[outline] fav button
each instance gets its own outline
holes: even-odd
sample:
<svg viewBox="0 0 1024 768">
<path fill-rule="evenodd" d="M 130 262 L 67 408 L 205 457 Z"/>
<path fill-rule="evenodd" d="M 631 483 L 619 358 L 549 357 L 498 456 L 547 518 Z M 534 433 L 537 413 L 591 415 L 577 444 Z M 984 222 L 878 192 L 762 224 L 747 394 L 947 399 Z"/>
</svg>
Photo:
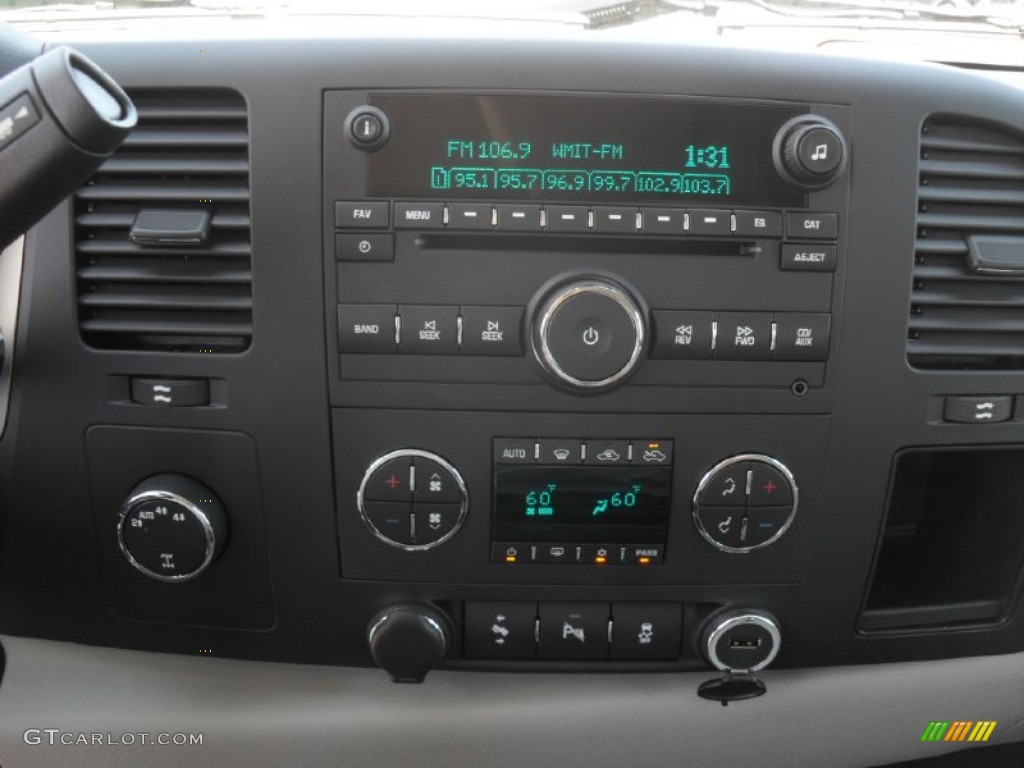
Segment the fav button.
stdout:
<svg viewBox="0 0 1024 768">
<path fill-rule="evenodd" d="M 335 225 L 339 228 L 386 228 L 389 223 L 389 203 L 385 201 L 335 201 Z"/>
</svg>

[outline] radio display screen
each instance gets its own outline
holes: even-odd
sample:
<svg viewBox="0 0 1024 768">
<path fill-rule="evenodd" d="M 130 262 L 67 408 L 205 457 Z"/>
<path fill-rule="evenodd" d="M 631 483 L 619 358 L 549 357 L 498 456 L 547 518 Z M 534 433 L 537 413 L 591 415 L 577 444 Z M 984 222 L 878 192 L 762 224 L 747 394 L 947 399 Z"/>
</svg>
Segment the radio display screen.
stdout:
<svg viewBox="0 0 1024 768">
<path fill-rule="evenodd" d="M 664 541 L 670 514 L 671 467 L 628 466 L 606 467 L 549 467 L 495 466 L 495 541 L 562 541 L 610 543 L 644 541 Z"/>
<path fill-rule="evenodd" d="M 804 195 L 784 185 L 772 162 L 772 144 L 776 131 L 787 119 L 805 112 L 804 108 L 771 104 L 741 104 L 678 99 L 646 99 L 561 95 L 377 94 L 369 102 L 384 111 L 391 121 L 391 136 L 381 149 L 368 153 L 368 197 L 615 202 L 695 202 L 783 207 L 803 205 Z"/>
</svg>

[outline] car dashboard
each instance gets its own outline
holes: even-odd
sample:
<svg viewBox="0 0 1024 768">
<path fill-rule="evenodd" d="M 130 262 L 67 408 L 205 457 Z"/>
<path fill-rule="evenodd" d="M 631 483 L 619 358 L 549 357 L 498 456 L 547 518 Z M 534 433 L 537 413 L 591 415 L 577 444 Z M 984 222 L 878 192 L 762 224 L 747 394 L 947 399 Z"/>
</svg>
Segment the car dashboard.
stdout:
<svg viewBox="0 0 1024 768">
<path fill-rule="evenodd" d="M 1000 722 L 994 740 L 1023 740 L 1024 368 L 1020 299 L 1024 276 L 1024 99 L 1019 88 L 952 67 L 729 48 L 554 39 L 353 36 L 340 39 L 84 42 L 75 45 L 120 82 L 139 110 L 138 126 L 91 178 L 0 258 L 0 327 L 6 344 L 0 387 L 0 627 L 8 657 L 0 704 L 13 735 L 0 760 L 22 765 L 45 756 L 20 736 L 65 699 L 75 730 L 143 728 L 149 718 L 210 731 L 204 760 L 278 762 L 296 738 L 311 765 L 332 752 L 342 764 L 553 764 L 562 748 L 579 762 L 866 765 L 927 755 L 919 734 L 935 717 Z M 697 691 L 725 675 L 767 686 L 758 698 L 722 706 Z M 88 753 L 105 766 L 130 759 L 131 748 Z M 88 705 L 72 680 L 89 681 Z"/>
</svg>

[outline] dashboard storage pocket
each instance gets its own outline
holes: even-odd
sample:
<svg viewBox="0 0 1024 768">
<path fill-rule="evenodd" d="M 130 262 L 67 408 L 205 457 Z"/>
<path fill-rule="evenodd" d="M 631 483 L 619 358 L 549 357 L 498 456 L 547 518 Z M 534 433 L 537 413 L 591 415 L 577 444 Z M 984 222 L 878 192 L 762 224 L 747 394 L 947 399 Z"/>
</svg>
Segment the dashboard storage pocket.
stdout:
<svg viewBox="0 0 1024 768">
<path fill-rule="evenodd" d="M 864 632 L 923 627 L 954 627 L 999 621 L 1011 607 L 1020 582 L 1024 561 L 1024 447 L 911 449 L 896 457 L 885 524 L 875 564 L 874 575 L 858 627 Z"/>
</svg>

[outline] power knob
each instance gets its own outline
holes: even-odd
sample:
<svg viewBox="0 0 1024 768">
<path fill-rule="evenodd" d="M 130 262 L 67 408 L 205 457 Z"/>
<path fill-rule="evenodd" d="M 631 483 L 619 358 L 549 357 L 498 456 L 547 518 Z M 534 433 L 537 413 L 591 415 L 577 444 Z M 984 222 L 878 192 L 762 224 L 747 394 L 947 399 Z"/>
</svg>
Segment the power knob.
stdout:
<svg viewBox="0 0 1024 768">
<path fill-rule="evenodd" d="M 634 372 L 642 361 L 646 340 L 646 310 L 625 283 L 613 277 L 600 275 L 576 275 L 557 279 L 540 290 L 533 303 L 532 351 L 541 368 L 557 384 L 568 389 L 583 392 L 597 392 L 619 385 Z"/>
<path fill-rule="evenodd" d="M 845 168 L 847 160 L 847 147 L 841 132 L 831 121 L 817 115 L 803 115 L 788 121 L 778 130 L 773 147 L 773 155 L 776 167 L 780 174 L 791 186 L 804 191 L 812 191 L 828 187 Z"/>
<path fill-rule="evenodd" d="M 210 489 L 192 478 L 174 474 L 162 474 L 147 479 L 135 487 L 120 509 L 116 527 L 117 541 L 123 554 L 131 566 L 147 576 L 160 581 L 173 583 L 191 580 L 206 571 L 224 549 L 228 532 L 227 516 L 220 502 Z"/>
</svg>

